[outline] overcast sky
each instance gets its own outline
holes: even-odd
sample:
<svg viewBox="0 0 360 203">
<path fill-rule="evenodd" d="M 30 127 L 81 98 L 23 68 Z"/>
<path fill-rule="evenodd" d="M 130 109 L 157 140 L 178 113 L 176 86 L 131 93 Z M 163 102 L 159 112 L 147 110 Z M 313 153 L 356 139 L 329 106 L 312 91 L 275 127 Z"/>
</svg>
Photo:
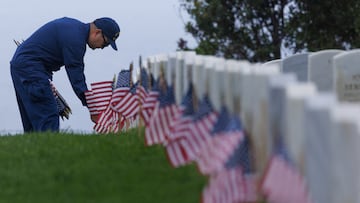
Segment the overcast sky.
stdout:
<svg viewBox="0 0 360 203">
<path fill-rule="evenodd" d="M 19 1 L 1 0 L 0 5 L 0 16 L 2 20 L 1 34 L 0 65 L 2 72 L 0 76 L 0 85 L 1 89 L 0 96 L 1 101 L 0 106 L 0 134 L 22 132 L 22 126 L 11 79 L 9 62 L 16 48 L 13 39 L 19 40 L 28 38 L 35 30 L 48 21 L 65 16 L 76 18 L 83 22 L 90 22 L 99 17 L 110 17 L 116 20 L 120 25 L 121 33 L 117 41 L 118 51 L 114 51 L 109 47 L 102 50 L 92 50 L 88 48 L 85 57 L 85 73 L 89 89 L 90 83 L 112 79 L 114 75 L 122 69 L 127 68 L 132 60 L 137 66 L 139 54 L 144 58 L 159 54 L 175 52 L 177 45 L 177 40 L 181 37 L 189 40 L 190 47 L 195 44 L 191 36 L 184 31 L 184 23 L 188 18 L 185 12 L 179 9 L 179 0 L 155 0 L 151 1 L 141 0 L 124 1 L 120 0 L 104 0 L 100 1 L 76 0 L 65 0 L 57 1 L 41 0 Z M 62 129 L 87 132 L 92 130 L 93 124 L 90 120 L 87 108 L 83 107 L 71 88 L 63 68 L 54 74 L 54 82 L 56 86 L 66 99 L 74 111 L 69 120 L 60 123 Z"/>
</svg>

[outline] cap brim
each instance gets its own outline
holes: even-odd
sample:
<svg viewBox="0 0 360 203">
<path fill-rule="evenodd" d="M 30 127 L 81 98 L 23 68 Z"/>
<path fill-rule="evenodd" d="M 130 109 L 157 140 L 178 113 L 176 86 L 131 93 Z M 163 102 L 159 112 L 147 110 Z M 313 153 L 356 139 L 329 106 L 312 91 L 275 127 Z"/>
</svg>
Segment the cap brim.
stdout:
<svg viewBox="0 0 360 203">
<path fill-rule="evenodd" d="M 113 49 L 117 51 L 117 47 L 115 41 L 110 41 L 110 44 Z"/>
</svg>

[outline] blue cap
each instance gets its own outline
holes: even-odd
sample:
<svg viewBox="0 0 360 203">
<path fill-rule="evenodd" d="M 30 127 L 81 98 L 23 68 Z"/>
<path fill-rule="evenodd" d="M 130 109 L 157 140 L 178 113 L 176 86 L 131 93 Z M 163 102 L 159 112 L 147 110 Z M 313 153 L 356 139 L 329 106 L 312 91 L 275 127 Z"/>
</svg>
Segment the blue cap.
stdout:
<svg viewBox="0 0 360 203">
<path fill-rule="evenodd" d="M 115 41 L 118 37 L 120 33 L 120 28 L 118 24 L 112 19 L 107 17 L 103 17 L 95 20 L 94 23 L 95 24 L 97 28 L 101 29 L 103 33 L 106 37 L 109 40 L 110 44 L 114 50 L 117 50 L 117 45 L 116 47 Z"/>
</svg>

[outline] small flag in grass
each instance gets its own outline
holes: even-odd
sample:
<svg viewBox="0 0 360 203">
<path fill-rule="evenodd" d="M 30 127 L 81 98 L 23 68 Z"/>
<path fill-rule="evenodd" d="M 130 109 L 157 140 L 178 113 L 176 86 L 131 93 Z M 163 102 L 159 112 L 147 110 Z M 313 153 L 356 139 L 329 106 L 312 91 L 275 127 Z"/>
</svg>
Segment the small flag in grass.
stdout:
<svg viewBox="0 0 360 203">
<path fill-rule="evenodd" d="M 146 145 L 163 144 L 169 134 L 169 128 L 172 121 L 178 109 L 175 102 L 175 98 L 174 93 L 173 86 L 168 86 L 168 87 L 159 91 L 158 101 L 157 105 L 153 111 L 151 117 L 147 126 L 145 130 L 145 141 Z"/>
</svg>

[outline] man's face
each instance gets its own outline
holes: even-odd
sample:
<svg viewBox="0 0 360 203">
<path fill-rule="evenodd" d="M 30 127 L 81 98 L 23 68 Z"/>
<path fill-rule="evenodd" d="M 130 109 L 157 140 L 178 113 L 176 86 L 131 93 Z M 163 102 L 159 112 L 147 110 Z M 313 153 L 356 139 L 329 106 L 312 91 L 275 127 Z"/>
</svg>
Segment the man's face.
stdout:
<svg viewBox="0 0 360 203">
<path fill-rule="evenodd" d="M 92 34 L 89 35 L 88 41 L 88 45 L 91 49 L 96 50 L 94 49 L 100 48 L 102 49 L 108 46 L 109 44 L 108 40 L 105 35 L 103 35 L 102 31 L 100 29 L 96 29 L 96 31 Z"/>
</svg>

